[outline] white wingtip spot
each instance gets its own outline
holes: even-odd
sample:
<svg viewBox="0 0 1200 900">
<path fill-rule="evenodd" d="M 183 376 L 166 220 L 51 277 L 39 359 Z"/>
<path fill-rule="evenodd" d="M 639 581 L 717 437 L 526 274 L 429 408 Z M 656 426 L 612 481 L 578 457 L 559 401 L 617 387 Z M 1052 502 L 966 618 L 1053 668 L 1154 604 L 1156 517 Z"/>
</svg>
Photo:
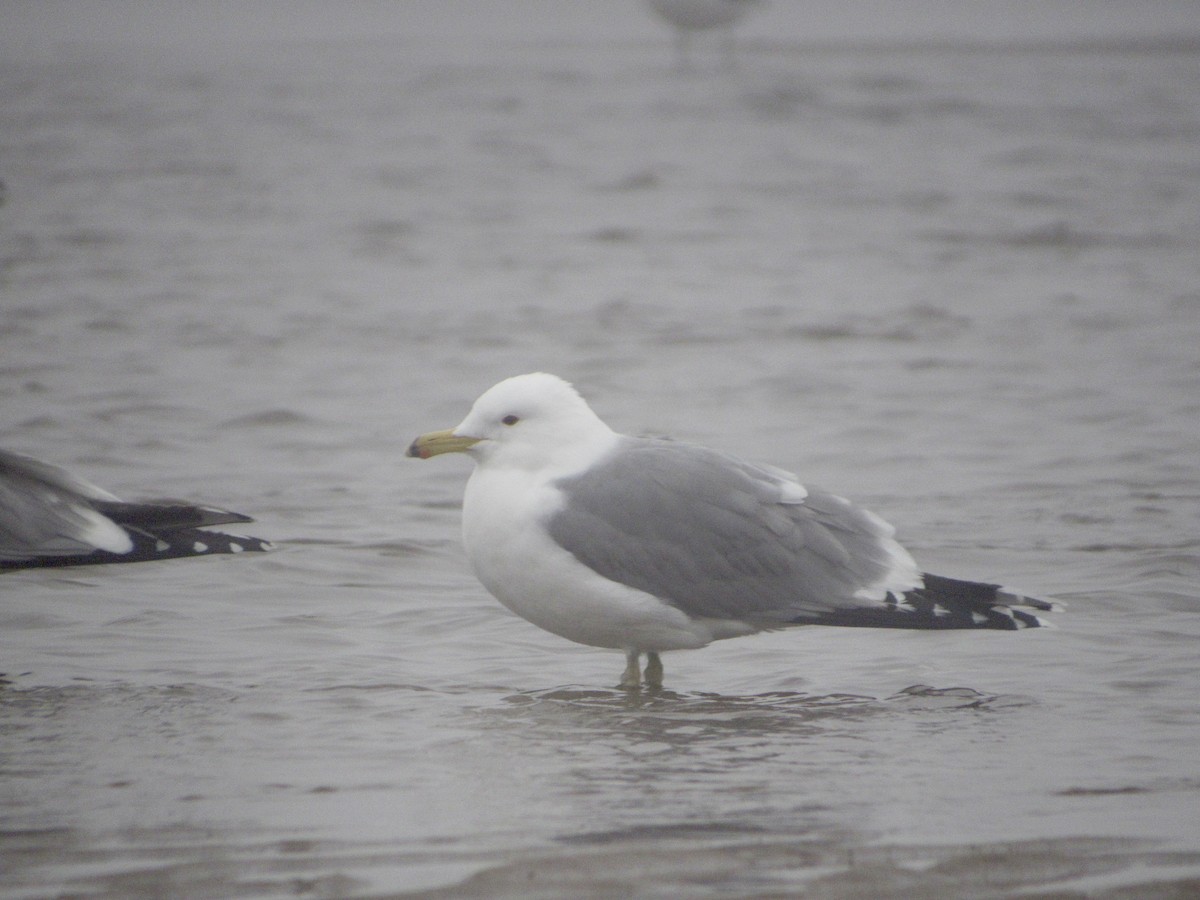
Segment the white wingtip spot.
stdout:
<svg viewBox="0 0 1200 900">
<path fill-rule="evenodd" d="M 74 506 L 73 511 L 86 521 L 85 527 L 80 537 L 95 548 L 117 554 L 125 554 L 133 549 L 133 542 L 127 532 L 104 515 L 81 505 Z"/>
<path fill-rule="evenodd" d="M 155 550 L 160 553 L 164 552 L 170 549 L 170 544 L 160 539 L 156 540 Z"/>
<path fill-rule="evenodd" d="M 207 545 L 198 541 L 193 544 L 193 552 L 200 554 L 207 552 L 209 548 Z"/>
<path fill-rule="evenodd" d="M 784 504 L 800 504 L 804 502 L 808 496 L 808 490 L 801 484 L 791 481 L 785 481 L 780 484 L 780 502 Z"/>
</svg>

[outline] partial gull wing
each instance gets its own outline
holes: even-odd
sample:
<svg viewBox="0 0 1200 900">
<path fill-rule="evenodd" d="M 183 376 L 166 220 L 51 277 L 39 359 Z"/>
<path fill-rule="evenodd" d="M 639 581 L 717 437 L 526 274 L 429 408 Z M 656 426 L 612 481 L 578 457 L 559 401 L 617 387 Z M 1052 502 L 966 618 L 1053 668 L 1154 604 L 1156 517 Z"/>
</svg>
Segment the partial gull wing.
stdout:
<svg viewBox="0 0 1200 900">
<path fill-rule="evenodd" d="M 6 569 L 138 561 L 270 549 L 267 541 L 203 530 L 208 526 L 253 521 L 249 517 L 215 507 L 194 505 L 175 500 L 126 502 L 57 466 L 22 455 L 0 450 L 0 569 Z"/>
</svg>

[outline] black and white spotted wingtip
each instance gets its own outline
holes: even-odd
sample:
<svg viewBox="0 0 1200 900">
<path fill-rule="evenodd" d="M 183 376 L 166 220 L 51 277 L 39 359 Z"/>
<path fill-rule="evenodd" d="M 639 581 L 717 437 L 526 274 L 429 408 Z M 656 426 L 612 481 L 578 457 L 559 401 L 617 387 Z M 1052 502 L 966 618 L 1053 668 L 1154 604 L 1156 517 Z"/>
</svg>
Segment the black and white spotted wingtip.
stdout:
<svg viewBox="0 0 1200 900">
<path fill-rule="evenodd" d="M 998 588 L 996 594 L 997 607 L 1022 613 L 1026 620 L 1032 619 L 1035 624 L 1026 624 L 1018 627 L 1035 627 L 1052 628 L 1056 627 L 1052 621 L 1032 613 L 1025 612 L 1022 608 L 1051 613 L 1063 612 L 1066 608 L 1066 604 L 1060 601 L 1051 601 L 1020 594 L 1005 588 Z"/>
<path fill-rule="evenodd" d="M 257 538 L 196 528 L 177 528 L 172 530 L 155 532 L 125 528 L 133 545 L 129 551 L 120 553 L 99 549 L 79 554 L 28 556 L 21 558 L 0 558 L 0 571 L 22 569 L 142 562 L 248 552 L 267 552 L 274 548 L 269 541 Z M 245 516 L 238 521 L 253 521 Z"/>
<path fill-rule="evenodd" d="M 1062 611 L 1062 604 L 1022 595 L 995 584 L 968 581 L 924 573 L 923 586 L 901 595 L 889 593 L 880 604 L 836 610 L 822 615 L 815 623 L 856 627 L 882 627 L 935 630 L 948 629 L 976 629 L 1013 630 L 1055 626 L 1037 613 Z"/>
<path fill-rule="evenodd" d="M 271 543 L 262 539 L 209 530 L 210 526 L 251 522 L 251 517 L 220 508 L 174 500 L 126 502 L 56 466 L 17 454 L 0 450 L 0 571 L 19 569 L 139 562 L 271 550 Z"/>
</svg>

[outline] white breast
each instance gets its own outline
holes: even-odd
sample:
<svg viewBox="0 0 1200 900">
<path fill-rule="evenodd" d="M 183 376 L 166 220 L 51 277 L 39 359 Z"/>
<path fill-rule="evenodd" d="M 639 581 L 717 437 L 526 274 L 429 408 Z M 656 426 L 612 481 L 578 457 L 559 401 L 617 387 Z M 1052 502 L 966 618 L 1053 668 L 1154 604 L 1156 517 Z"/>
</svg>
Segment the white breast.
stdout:
<svg viewBox="0 0 1200 900">
<path fill-rule="evenodd" d="M 664 650 L 702 647 L 718 636 L 712 624 L 694 620 L 651 595 L 603 578 L 553 542 L 543 525 L 564 500 L 559 490 L 540 478 L 512 469 L 493 470 L 479 465 L 469 480 L 464 497 L 463 518 L 464 545 L 477 577 L 492 594 L 510 610 L 543 629 L 578 643 L 618 649 Z"/>
</svg>

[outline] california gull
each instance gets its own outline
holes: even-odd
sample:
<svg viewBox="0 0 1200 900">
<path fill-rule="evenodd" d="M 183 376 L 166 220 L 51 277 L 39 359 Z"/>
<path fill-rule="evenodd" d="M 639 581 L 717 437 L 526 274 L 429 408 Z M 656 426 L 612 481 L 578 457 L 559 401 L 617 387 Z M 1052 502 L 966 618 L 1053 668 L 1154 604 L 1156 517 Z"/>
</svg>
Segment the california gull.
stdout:
<svg viewBox="0 0 1200 900">
<path fill-rule="evenodd" d="M 127 502 L 57 466 L 19 454 L 0 450 L 0 570 L 39 567 L 146 561 L 180 557 L 268 550 L 268 541 L 210 531 L 207 526 L 254 521 L 249 517 L 216 507 L 198 505 L 176 500 Z"/>
<path fill-rule="evenodd" d="M 627 662 L 620 686 L 632 688 L 642 683 L 641 656 L 646 654 L 645 682 L 654 687 L 662 685 L 661 652 L 702 647 L 710 642 L 788 626 L 810 624 L 921 629 L 976 628 L 1015 630 L 1044 624 L 1025 608 L 1048 610 L 1053 605 L 986 584 L 923 573 L 882 518 L 838 496 L 801 483 L 789 472 L 688 443 L 622 435 L 607 427 L 567 381 L 543 372 L 507 378 L 483 394 L 457 428 L 418 436 L 407 453 L 421 458 L 462 451 L 476 460 L 462 501 L 465 551 L 479 580 L 502 604 L 539 627 L 579 643 L 625 651 Z"/>
</svg>

